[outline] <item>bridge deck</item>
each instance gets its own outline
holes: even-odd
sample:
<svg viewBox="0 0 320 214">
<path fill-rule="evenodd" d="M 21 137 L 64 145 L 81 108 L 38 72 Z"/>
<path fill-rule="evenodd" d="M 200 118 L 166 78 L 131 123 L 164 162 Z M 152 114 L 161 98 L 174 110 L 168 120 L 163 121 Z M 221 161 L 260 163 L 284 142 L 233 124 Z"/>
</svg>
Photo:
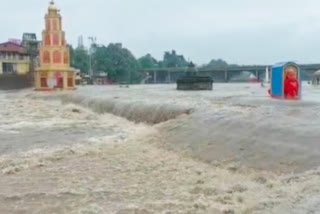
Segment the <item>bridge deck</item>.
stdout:
<svg viewBox="0 0 320 214">
<path fill-rule="evenodd" d="M 217 82 L 227 82 L 234 76 L 239 74 L 244 71 L 247 71 L 252 73 L 260 80 L 264 79 L 265 75 L 266 69 L 271 70 L 272 66 L 270 65 L 255 65 L 253 66 L 243 66 L 223 68 L 218 69 L 216 68 L 204 68 L 198 67 L 197 69 L 200 76 L 209 76 L 213 78 Z M 144 73 L 148 73 L 151 77 L 148 79 L 149 83 L 169 83 L 176 82 L 177 79 L 185 74 L 187 67 L 181 67 L 179 68 L 152 68 L 143 70 Z M 308 80 L 315 71 L 320 70 L 320 64 L 301 64 L 300 67 L 302 74 L 303 80 Z"/>
</svg>

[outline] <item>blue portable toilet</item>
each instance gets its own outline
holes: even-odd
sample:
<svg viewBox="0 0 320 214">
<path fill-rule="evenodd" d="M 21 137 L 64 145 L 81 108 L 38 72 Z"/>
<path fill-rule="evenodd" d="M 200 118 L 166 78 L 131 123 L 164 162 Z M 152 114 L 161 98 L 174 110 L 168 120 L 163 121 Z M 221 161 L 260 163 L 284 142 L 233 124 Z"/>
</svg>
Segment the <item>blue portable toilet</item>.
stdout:
<svg viewBox="0 0 320 214">
<path fill-rule="evenodd" d="M 285 73 L 285 69 L 290 66 L 292 66 L 296 68 L 297 72 L 297 79 L 299 83 L 298 99 L 302 98 L 301 97 L 301 74 L 299 66 L 296 63 L 292 62 L 284 62 L 282 63 L 278 63 L 273 66 L 271 72 L 271 86 L 270 95 L 275 98 L 285 99 L 284 88 L 284 84 L 286 75 Z"/>
</svg>

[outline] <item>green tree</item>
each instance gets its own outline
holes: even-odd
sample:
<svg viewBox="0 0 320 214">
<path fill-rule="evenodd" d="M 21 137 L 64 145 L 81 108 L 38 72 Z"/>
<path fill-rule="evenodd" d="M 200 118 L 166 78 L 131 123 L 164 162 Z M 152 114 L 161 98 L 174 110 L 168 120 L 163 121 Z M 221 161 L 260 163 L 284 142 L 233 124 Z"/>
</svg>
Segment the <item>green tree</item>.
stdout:
<svg viewBox="0 0 320 214">
<path fill-rule="evenodd" d="M 148 54 L 138 59 L 139 64 L 142 69 L 152 68 L 156 68 L 160 66 L 159 65 L 156 59 L 151 56 L 151 54 Z"/>
<path fill-rule="evenodd" d="M 163 61 L 161 64 L 162 67 L 168 67 L 166 68 L 175 67 L 185 67 L 189 64 L 188 63 L 185 59 L 183 55 L 177 55 L 175 50 L 172 50 L 172 52 L 165 52 L 164 56 Z"/>
<path fill-rule="evenodd" d="M 213 59 L 204 67 L 208 68 L 223 69 L 227 68 L 229 66 L 227 62 L 221 59 L 216 59 L 218 60 Z"/>
<path fill-rule="evenodd" d="M 32 86 L 34 83 L 34 77 L 36 65 L 36 61 L 38 53 L 38 42 L 36 41 L 30 41 L 26 43 L 26 45 L 25 49 L 30 58 L 29 68 L 31 80 Z"/>
<path fill-rule="evenodd" d="M 71 66 L 78 69 L 83 73 L 84 73 L 88 74 L 89 70 L 89 55 L 87 50 L 83 47 L 78 47 L 75 49 L 74 50 L 72 46 L 69 46 L 70 50 Z"/>
<path fill-rule="evenodd" d="M 107 47 L 103 46 L 100 47 L 96 46 L 93 49 L 92 64 L 94 73 L 102 73 L 100 72 L 109 73 L 107 74 L 111 77 L 115 76 L 114 75 L 112 67 L 112 61 L 111 61 L 109 52 Z"/>
<path fill-rule="evenodd" d="M 137 82 L 142 79 L 142 75 L 139 71 L 141 70 L 138 62 L 133 55 L 128 49 L 122 47 L 122 44 L 116 43 L 114 44 L 112 43 L 107 46 L 109 47 L 101 46 L 96 46 L 93 56 L 93 70 L 96 72 L 104 72 L 108 73 L 109 78 L 115 81 L 120 82 L 127 82 L 132 83 Z"/>
</svg>

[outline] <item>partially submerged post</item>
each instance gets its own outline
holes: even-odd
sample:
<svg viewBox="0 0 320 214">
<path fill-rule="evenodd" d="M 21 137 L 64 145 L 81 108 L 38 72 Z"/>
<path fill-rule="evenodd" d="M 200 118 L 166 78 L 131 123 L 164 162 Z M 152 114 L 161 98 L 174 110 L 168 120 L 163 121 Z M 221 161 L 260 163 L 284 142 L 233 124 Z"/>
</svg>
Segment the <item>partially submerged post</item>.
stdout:
<svg viewBox="0 0 320 214">
<path fill-rule="evenodd" d="M 197 73 L 197 69 L 196 69 L 194 64 L 191 62 L 189 65 L 185 76 L 177 80 L 177 90 L 213 90 L 213 80 L 211 77 L 205 76 L 198 76 Z"/>
</svg>

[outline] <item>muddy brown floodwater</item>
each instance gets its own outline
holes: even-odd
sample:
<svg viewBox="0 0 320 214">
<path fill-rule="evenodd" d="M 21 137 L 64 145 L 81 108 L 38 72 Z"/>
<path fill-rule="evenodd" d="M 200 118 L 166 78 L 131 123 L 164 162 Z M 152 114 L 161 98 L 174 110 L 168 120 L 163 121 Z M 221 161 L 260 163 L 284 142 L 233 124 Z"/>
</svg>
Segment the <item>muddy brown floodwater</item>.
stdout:
<svg viewBox="0 0 320 214">
<path fill-rule="evenodd" d="M 176 92 L 173 85 L 153 86 L 133 86 L 128 89 L 116 87 L 82 87 L 77 92 L 53 94 L 38 94 L 32 91 L 0 92 L 0 213 L 91 213 L 139 214 L 158 213 L 208 213 L 227 214 L 238 213 L 245 214 L 276 213 L 299 214 L 320 212 L 320 181 L 318 134 L 314 131 L 320 128 L 318 116 L 320 93 L 315 89 L 305 85 L 304 100 L 297 102 L 286 102 L 270 100 L 259 85 L 233 84 L 228 85 L 216 84 L 214 92 Z"/>
</svg>

